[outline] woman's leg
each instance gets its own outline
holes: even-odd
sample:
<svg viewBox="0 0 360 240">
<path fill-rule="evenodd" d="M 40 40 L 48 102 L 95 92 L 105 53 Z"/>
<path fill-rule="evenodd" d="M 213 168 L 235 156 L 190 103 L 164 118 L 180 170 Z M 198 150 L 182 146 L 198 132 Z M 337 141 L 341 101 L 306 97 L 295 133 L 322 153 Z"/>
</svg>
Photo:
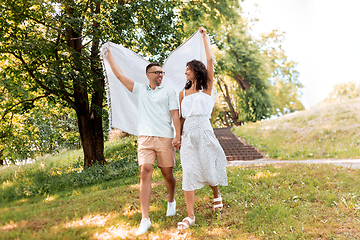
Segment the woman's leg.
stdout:
<svg viewBox="0 0 360 240">
<path fill-rule="evenodd" d="M 220 193 L 218 186 L 210 186 L 211 190 L 212 188 L 214 199 L 219 198 L 221 196 Z M 214 204 L 215 205 L 221 204 L 223 202 L 221 201 L 215 201 Z"/>
<path fill-rule="evenodd" d="M 216 198 L 220 197 L 220 192 L 218 186 L 210 186 L 210 188 L 211 188 L 213 192 L 214 198 Z"/>
<path fill-rule="evenodd" d="M 188 215 L 186 216 L 192 220 L 196 219 L 195 218 L 194 213 L 194 206 L 195 192 L 193 191 L 184 191 L 186 205 L 187 207 L 187 209 Z M 183 225 L 178 224 L 178 229 L 185 229 L 188 228 Z M 184 222 L 189 226 L 195 222 L 191 223 L 187 220 L 185 219 L 182 221 Z"/>
<path fill-rule="evenodd" d="M 195 195 L 195 191 L 184 191 L 186 206 L 187 206 L 187 210 L 188 216 L 190 219 L 194 219 L 194 205 Z"/>
</svg>

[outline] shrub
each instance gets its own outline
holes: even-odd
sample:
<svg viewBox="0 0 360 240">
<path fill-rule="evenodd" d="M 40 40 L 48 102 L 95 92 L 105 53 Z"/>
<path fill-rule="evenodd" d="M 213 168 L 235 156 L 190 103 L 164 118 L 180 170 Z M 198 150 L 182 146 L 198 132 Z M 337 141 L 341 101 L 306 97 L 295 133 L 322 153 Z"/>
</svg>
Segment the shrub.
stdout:
<svg viewBox="0 0 360 240">
<path fill-rule="evenodd" d="M 44 196 L 59 191 L 70 190 L 106 181 L 133 176 L 139 173 L 138 164 L 136 158 L 136 153 L 137 143 L 134 136 L 106 144 L 105 150 L 105 154 L 108 164 L 102 165 L 96 164 L 87 168 L 83 168 L 83 161 L 79 155 L 74 154 L 70 160 L 65 157 L 69 155 L 62 155 L 45 159 L 40 159 L 32 164 L 8 168 L 4 167 L 1 169 L 0 182 L 1 186 L 0 191 L 0 201 L 11 201 L 34 196 Z"/>
</svg>

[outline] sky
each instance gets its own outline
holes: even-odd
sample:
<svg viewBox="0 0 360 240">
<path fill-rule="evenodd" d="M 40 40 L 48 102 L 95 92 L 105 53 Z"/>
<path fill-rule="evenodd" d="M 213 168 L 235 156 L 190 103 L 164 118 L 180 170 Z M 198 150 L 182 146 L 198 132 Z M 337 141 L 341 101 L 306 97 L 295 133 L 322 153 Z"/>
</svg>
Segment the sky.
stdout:
<svg viewBox="0 0 360 240">
<path fill-rule="evenodd" d="M 285 32 L 285 39 L 282 45 L 288 58 L 299 63 L 296 68 L 300 73 L 299 81 L 305 86 L 302 90 L 302 102 L 307 110 L 326 98 L 336 84 L 353 81 L 359 85 L 360 81 L 360 0 L 344 0 L 340 1 L 330 0 L 245 0 L 241 5 L 244 12 L 250 16 L 259 18 L 259 21 L 252 27 L 252 35 L 257 36 L 261 33 L 268 32 L 277 28 Z"/>
</svg>

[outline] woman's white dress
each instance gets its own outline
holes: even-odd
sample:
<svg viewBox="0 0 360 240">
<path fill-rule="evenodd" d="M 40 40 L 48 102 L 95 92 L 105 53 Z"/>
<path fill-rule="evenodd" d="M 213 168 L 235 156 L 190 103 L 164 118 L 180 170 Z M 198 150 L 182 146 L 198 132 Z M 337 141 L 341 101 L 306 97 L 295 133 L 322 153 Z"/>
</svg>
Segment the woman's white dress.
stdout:
<svg viewBox="0 0 360 240">
<path fill-rule="evenodd" d="M 227 165 L 226 157 L 223 150 L 215 136 L 210 121 L 211 114 L 214 103 L 212 97 L 205 93 L 201 92 L 196 93 L 186 96 L 184 91 L 184 97 L 181 104 L 181 116 L 185 119 L 181 141 L 180 157 L 183 171 L 182 189 L 185 191 L 192 191 L 196 189 L 199 189 L 206 185 L 213 186 L 221 185 L 222 186 L 227 186 L 226 164 Z"/>
</svg>

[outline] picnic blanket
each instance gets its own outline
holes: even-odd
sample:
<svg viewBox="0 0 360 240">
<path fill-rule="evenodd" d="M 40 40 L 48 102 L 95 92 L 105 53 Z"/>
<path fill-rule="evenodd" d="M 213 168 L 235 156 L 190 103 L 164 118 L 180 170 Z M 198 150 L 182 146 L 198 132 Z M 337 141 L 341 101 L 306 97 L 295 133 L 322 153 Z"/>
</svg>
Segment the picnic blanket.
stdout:
<svg viewBox="0 0 360 240">
<path fill-rule="evenodd" d="M 111 46 L 111 52 L 117 64 L 125 75 L 131 78 L 133 81 L 145 84 L 149 83 L 147 78 L 145 69 L 150 62 L 124 46 L 110 42 L 106 42 L 101 48 L 100 54 L 102 61 L 106 82 L 107 101 L 109 109 L 109 115 L 110 127 L 135 135 L 137 135 L 138 117 L 139 114 L 137 97 L 129 91 L 126 88 L 115 76 L 111 69 L 106 57 L 107 49 Z M 179 92 L 184 88 L 186 81 L 185 71 L 186 67 L 186 63 L 194 59 L 202 61 L 206 66 L 206 55 L 203 40 L 199 31 L 196 32 L 168 56 L 162 68 L 165 73 L 163 80 L 162 85 L 168 86 L 174 89 L 178 97 Z M 209 40 L 207 35 L 207 42 Z"/>
</svg>

